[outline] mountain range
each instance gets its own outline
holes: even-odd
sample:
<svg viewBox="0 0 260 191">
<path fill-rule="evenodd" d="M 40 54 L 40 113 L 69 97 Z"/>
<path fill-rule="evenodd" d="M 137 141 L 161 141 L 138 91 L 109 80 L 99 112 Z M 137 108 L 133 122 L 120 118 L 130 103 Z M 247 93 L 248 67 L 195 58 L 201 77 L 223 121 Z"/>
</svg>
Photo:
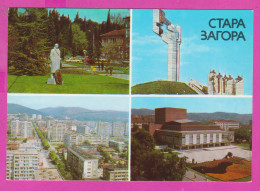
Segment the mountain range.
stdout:
<svg viewBox="0 0 260 191">
<path fill-rule="evenodd" d="M 90 110 L 85 108 L 79 107 L 49 107 L 36 110 L 21 105 L 8 103 L 7 108 L 8 114 L 25 113 L 30 114 L 28 115 L 36 114 L 40 114 L 44 116 L 51 116 L 56 118 L 63 119 L 66 117 L 73 119 L 84 121 L 100 121 L 98 120 L 105 121 L 128 121 L 129 116 L 128 112 L 123 111 L 105 110 L 104 111 Z"/>
<path fill-rule="evenodd" d="M 251 119 L 252 121 L 252 114 L 241 114 L 235 113 L 219 112 L 215 112 L 213 113 L 187 113 L 187 118 L 191 120 L 200 121 L 206 121 L 210 119 L 217 120 L 225 119 L 234 120 L 238 121 L 244 124 L 248 124 Z M 141 109 L 132 109 L 132 115 L 141 115 L 145 116 L 150 115 L 154 115 L 155 113 L 155 111 L 151 109 L 147 109 L 143 108 Z"/>
</svg>

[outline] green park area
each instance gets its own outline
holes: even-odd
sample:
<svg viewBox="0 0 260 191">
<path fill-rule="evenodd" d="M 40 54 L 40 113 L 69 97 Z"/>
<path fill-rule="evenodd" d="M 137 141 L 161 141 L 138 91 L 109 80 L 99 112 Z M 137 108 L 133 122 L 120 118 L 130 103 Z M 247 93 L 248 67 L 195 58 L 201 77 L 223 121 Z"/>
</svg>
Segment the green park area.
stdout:
<svg viewBox="0 0 260 191">
<path fill-rule="evenodd" d="M 113 77 L 102 75 L 95 74 L 90 72 L 76 69 L 72 70 L 68 70 L 64 69 L 65 70 L 61 70 L 62 76 L 64 83 L 63 85 L 53 85 L 47 84 L 48 78 L 50 78 L 50 73 L 42 76 L 28 76 L 24 75 L 20 76 L 9 74 L 8 77 L 8 92 L 25 93 L 78 93 L 101 94 L 128 94 L 129 90 L 129 80 L 121 79 Z"/>
<path fill-rule="evenodd" d="M 23 9 L 11 8 L 8 13 L 9 22 L 8 29 L 8 92 L 13 93 L 73 93 L 96 94 L 129 94 L 129 48 L 127 44 L 129 37 L 125 37 L 124 44 L 120 46 L 114 43 L 106 45 L 102 44 L 102 35 L 106 34 L 113 31 L 126 30 L 126 21 L 119 13 L 110 17 L 110 11 L 108 10 L 107 20 L 101 23 L 94 22 L 91 19 L 81 18 L 78 12 L 74 19 L 64 14 L 60 14 L 58 10 L 46 9 L 33 9 L 29 8 Z M 59 44 L 58 58 L 65 65 L 61 70 L 63 85 L 46 84 L 48 80 L 51 76 L 51 66 L 53 69 L 53 60 L 49 57 L 55 43 Z M 56 81 L 57 83 L 61 80 L 60 75 L 57 75 Z M 102 71 L 100 69 L 102 61 L 104 61 Z M 117 17 L 117 22 L 112 18 Z"/>
</svg>

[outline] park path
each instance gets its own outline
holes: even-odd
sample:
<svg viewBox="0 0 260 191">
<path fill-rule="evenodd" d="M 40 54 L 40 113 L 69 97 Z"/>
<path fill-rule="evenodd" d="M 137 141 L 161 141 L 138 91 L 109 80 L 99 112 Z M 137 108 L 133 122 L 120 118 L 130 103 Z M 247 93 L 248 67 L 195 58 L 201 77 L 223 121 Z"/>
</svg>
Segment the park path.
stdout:
<svg viewBox="0 0 260 191">
<path fill-rule="evenodd" d="M 63 62 L 62 65 L 65 68 L 72 68 L 84 70 L 91 72 L 93 72 L 90 66 L 80 67 L 82 66 L 77 66 L 69 64 Z M 113 74 L 111 76 L 110 74 L 107 76 L 118 78 L 125 79 L 129 80 L 129 75 L 127 74 L 121 74 L 123 73 L 119 70 L 113 70 Z M 97 69 L 97 73 L 101 75 L 106 75 L 106 74 L 105 70 L 101 71 L 100 72 L 98 66 L 93 66 Z"/>
<path fill-rule="evenodd" d="M 190 170 L 188 170 L 185 175 L 183 179 L 183 181 L 187 181 L 202 182 L 211 182 L 211 180 L 207 179 L 207 178 L 200 175 Z"/>
</svg>

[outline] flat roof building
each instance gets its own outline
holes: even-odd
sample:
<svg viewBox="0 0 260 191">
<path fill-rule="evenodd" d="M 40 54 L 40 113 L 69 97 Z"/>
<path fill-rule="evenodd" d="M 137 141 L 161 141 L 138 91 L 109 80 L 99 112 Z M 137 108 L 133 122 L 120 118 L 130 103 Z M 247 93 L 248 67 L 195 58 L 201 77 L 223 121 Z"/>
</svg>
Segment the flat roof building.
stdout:
<svg viewBox="0 0 260 191">
<path fill-rule="evenodd" d="M 111 181 L 127 181 L 128 179 L 128 170 L 127 166 L 123 167 L 118 167 L 111 165 L 104 165 L 103 170 L 103 179 Z"/>
<path fill-rule="evenodd" d="M 70 165 L 72 171 L 77 174 L 77 176 L 81 178 L 82 179 L 98 179 L 98 158 L 96 158 L 92 155 L 88 154 L 79 148 L 75 147 L 68 147 L 68 154 L 67 158 Z"/>
<path fill-rule="evenodd" d="M 34 173 L 36 169 L 37 171 L 39 164 L 39 153 L 35 150 L 7 150 L 6 167 L 6 178 L 9 180 L 34 180 Z"/>
</svg>

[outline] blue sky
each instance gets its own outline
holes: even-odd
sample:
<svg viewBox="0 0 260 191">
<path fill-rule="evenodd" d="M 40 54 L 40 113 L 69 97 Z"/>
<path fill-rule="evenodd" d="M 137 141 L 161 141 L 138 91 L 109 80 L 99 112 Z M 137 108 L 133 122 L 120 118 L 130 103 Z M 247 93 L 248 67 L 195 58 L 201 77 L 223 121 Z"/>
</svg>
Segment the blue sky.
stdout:
<svg viewBox="0 0 260 191">
<path fill-rule="evenodd" d="M 207 85 L 208 76 L 210 69 L 214 69 L 218 72 L 236 77 L 243 74 L 244 80 L 244 95 L 252 95 L 253 48 L 253 12 L 245 10 L 164 10 L 167 18 L 175 25 L 178 24 L 182 30 L 182 36 L 180 68 L 180 81 L 188 83 L 190 78 L 197 80 L 206 85 Z M 152 31 L 152 10 L 134 9 L 132 17 L 132 85 L 157 80 L 167 80 L 168 50 L 168 45 L 161 40 L 161 38 Z M 242 28 L 234 29 L 224 28 L 224 30 L 233 31 L 231 30 L 241 31 L 245 34 L 246 41 L 241 40 L 237 41 L 210 40 L 206 41 L 201 39 L 201 30 L 212 31 L 207 22 L 212 18 L 232 18 L 243 19 L 246 29 Z"/>
<path fill-rule="evenodd" d="M 69 14 L 71 20 L 74 21 L 74 20 L 76 16 L 77 12 L 79 12 L 79 17 L 83 19 L 84 19 L 85 15 L 87 20 L 90 19 L 99 23 L 103 23 L 102 22 L 107 20 L 108 10 L 109 9 L 81 9 L 63 8 L 59 8 L 55 9 L 60 13 L 60 15 L 64 14 L 66 17 Z M 129 16 L 130 14 L 130 10 L 128 9 L 110 9 L 110 14 L 112 15 L 120 13 L 123 16 L 121 17 Z"/>
<path fill-rule="evenodd" d="M 98 96 L 100 95 L 90 96 L 78 95 L 74 96 L 66 95 L 68 96 L 56 95 L 52 94 L 43 96 L 44 95 L 25 95 L 27 96 L 15 94 L 17 95 L 10 95 L 9 93 L 8 98 L 8 103 L 13 103 L 25 106 L 34 109 L 39 109 L 47 107 L 56 107 L 60 106 L 69 107 L 82 107 L 87 109 L 96 110 L 108 110 L 125 111 L 129 111 L 129 97 L 127 96 Z"/>
<path fill-rule="evenodd" d="M 194 112 L 195 113 L 200 113 L 205 112 L 209 113 L 216 112 L 224 112 L 244 114 L 252 114 L 252 98 L 243 97 L 245 98 L 229 97 L 216 98 L 210 97 L 132 97 L 132 108 L 138 109 L 142 108 L 153 109 L 161 107 L 169 107 L 182 108 L 186 108 L 188 113 Z"/>
</svg>

